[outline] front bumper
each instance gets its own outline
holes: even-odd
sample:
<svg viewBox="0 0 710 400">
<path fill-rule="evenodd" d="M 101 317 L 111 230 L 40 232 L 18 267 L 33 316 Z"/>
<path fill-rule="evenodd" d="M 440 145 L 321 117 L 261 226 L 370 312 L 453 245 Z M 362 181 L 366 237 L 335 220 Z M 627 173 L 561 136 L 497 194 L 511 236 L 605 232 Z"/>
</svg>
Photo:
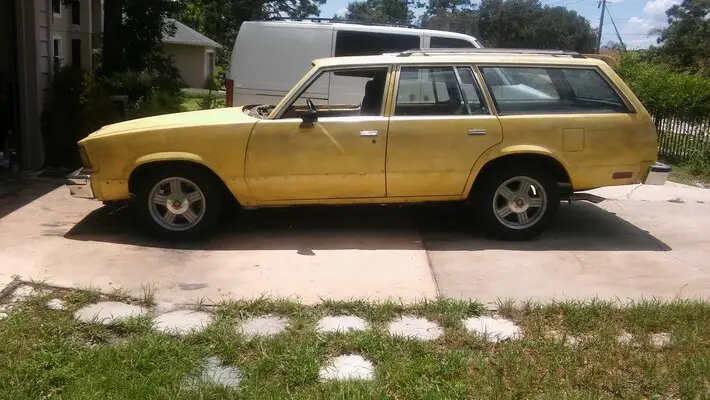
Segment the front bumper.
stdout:
<svg viewBox="0 0 710 400">
<path fill-rule="evenodd" d="M 81 168 L 68 175 L 66 185 L 68 186 L 71 196 L 78 198 L 93 199 L 95 198 L 91 183 L 91 175 L 93 171 L 83 168 Z"/>
<path fill-rule="evenodd" d="M 664 185 L 667 180 L 672 168 L 671 166 L 657 162 L 650 167 L 649 172 L 643 184 L 652 185 Z"/>
</svg>

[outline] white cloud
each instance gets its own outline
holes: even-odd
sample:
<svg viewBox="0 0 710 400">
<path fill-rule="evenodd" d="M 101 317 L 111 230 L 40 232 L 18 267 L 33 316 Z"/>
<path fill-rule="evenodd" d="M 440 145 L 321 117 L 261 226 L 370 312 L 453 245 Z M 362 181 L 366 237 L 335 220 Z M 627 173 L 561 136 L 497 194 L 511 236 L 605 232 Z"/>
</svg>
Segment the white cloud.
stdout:
<svg viewBox="0 0 710 400">
<path fill-rule="evenodd" d="M 347 8 L 342 8 L 337 11 L 336 14 L 340 16 L 345 16 L 347 14 L 348 10 Z"/>
<path fill-rule="evenodd" d="M 665 11 L 674 5 L 680 4 L 680 0 L 651 0 L 645 3 L 644 12 L 649 15 L 652 19 L 664 21 L 666 17 Z"/>
</svg>

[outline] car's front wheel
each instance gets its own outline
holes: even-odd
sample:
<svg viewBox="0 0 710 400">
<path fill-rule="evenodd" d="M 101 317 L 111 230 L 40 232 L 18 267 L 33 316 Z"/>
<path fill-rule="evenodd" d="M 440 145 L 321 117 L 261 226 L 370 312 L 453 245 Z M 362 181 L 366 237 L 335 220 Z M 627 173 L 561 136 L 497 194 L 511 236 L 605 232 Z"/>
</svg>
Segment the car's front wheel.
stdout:
<svg viewBox="0 0 710 400">
<path fill-rule="evenodd" d="M 539 235 L 554 219 L 557 213 L 560 201 L 556 182 L 549 173 L 543 169 L 535 166 L 521 166 L 503 168 L 493 171 L 485 176 L 480 188 L 477 193 L 476 204 L 477 213 L 488 233 L 505 240 L 529 240 Z"/>
<path fill-rule="evenodd" d="M 221 192 L 214 178 L 195 168 L 157 168 L 148 172 L 140 179 L 135 195 L 138 217 L 144 225 L 154 233 L 169 239 L 180 239 L 197 238 L 211 232 L 215 225 L 221 212 L 223 200 Z"/>
</svg>

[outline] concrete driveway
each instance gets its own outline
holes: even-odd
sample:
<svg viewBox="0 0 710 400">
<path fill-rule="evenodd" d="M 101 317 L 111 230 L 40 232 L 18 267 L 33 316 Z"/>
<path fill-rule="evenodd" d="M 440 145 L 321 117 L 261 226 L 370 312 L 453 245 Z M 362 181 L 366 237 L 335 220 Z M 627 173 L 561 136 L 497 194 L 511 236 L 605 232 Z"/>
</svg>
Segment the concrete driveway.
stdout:
<svg viewBox="0 0 710 400">
<path fill-rule="evenodd" d="M 147 239 L 131 222 L 131 210 L 105 207 L 96 202 L 71 198 L 58 181 L 37 179 L 7 194 L 0 193 L 0 279 L 15 275 L 60 286 L 92 286 L 107 291 L 119 287 L 138 294 L 147 288 L 155 288 L 159 302 L 175 304 L 188 303 L 201 299 L 216 301 L 223 297 L 253 297 L 264 295 L 299 298 L 310 304 L 322 298 L 346 300 L 354 298 L 413 300 L 440 295 L 471 298 L 490 304 L 500 298 L 529 298 L 542 300 L 596 296 L 610 299 L 708 297 L 710 290 L 710 190 L 680 186 L 603 188 L 595 192 L 611 199 L 597 205 L 586 203 L 563 205 L 557 225 L 537 241 L 522 243 L 489 241 L 476 231 L 459 206 L 385 206 L 272 209 L 244 212 L 224 221 L 222 232 L 205 242 L 180 245 Z"/>
</svg>

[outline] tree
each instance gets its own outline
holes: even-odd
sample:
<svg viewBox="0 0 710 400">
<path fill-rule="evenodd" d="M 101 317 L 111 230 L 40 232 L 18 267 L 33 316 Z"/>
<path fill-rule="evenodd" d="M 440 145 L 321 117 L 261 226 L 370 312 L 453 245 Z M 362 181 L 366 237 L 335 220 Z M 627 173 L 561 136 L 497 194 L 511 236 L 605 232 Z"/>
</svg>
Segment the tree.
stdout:
<svg viewBox="0 0 710 400">
<path fill-rule="evenodd" d="M 710 75 L 710 0 L 684 0 L 681 4 L 675 5 L 666 11 L 668 18 L 668 27 L 662 30 L 658 41 L 661 45 L 660 52 L 674 67 L 694 72 L 699 71 Z"/>
<path fill-rule="evenodd" d="M 573 11 L 562 7 L 543 6 L 539 0 L 482 0 L 478 8 L 472 8 L 463 3 L 451 3 L 447 6 L 445 0 L 430 0 L 430 6 L 445 4 L 435 9 L 435 13 L 426 21 L 425 26 L 431 28 L 448 29 L 477 36 L 487 47 L 555 49 L 572 50 L 583 52 L 595 52 L 596 32 L 585 18 Z"/>
<path fill-rule="evenodd" d="M 140 71 L 150 66 L 155 59 L 156 54 L 160 54 L 161 43 L 164 36 L 175 32 L 175 24 L 169 19 L 177 16 L 182 10 L 183 2 L 171 0 L 106 0 L 104 4 L 104 27 L 101 74 L 110 75 L 124 72 L 128 70 Z"/>
<path fill-rule="evenodd" d="M 337 16 L 335 17 L 353 21 L 364 21 L 383 24 L 404 25 L 411 25 L 414 15 L 410 8 L 414 3 L 409 0 L 367 0 L 363 1 L 356 1 L 348 3 L 347 11 L 344 16 Z"/>
</svg>

